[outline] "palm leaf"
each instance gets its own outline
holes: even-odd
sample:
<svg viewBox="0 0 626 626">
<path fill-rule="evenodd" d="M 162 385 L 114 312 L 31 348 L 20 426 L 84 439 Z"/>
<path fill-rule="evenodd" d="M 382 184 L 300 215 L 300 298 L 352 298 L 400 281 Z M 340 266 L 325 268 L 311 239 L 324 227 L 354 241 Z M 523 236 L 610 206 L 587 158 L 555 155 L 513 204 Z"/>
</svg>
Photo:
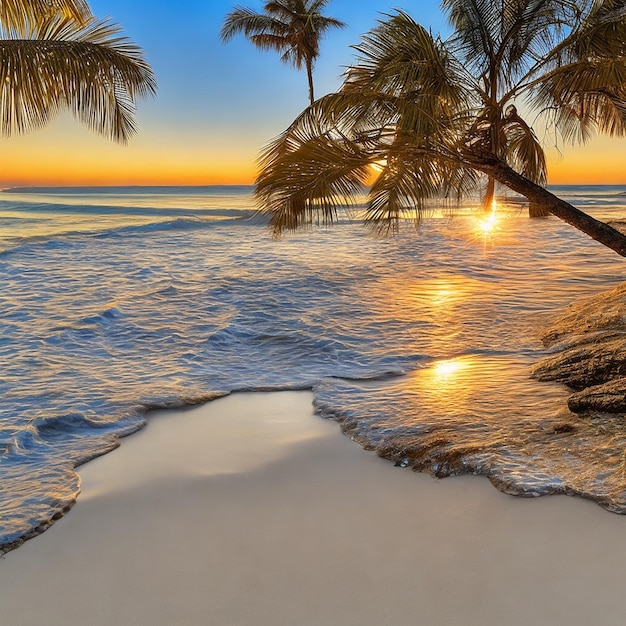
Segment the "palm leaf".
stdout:
<svg viewBox="0 0 626 626">
<path fill-rule="evenodd" d="M 625 126 L 624 103 L 626 99 L 626 4 L 621 0 L 597 0 L 582 4 L 567 36 L 547 54 L 537 68 L 538 75 L 530 74 L 531 80 L 522 87 L 531 93 L 531 103 L 534 107 L 548 112 L 550 122 L 556 125 L 565 139 L 569 141 L 585 141 L 597 132 L 604 132 L 616 136 L 623 136 Z"/>
<path fill-rule="evenodd" d="M 420 222 L 429 199 L 458 199 L 477 187 L 478 178 L 470 168 L 465 167 L 456 158 L 448 156 L 436 146 L 427 145 L 424 141 L 418 142 L 415 137 L 398 131 L 393 142 L 385 148 L 381 170 L 369 192 L 366 213 L 366 221 L 377 229 L 386 230 L 396 230 L 401 220 L 409 219 Z"/>
<path fill-rule="evenodd" d="M 540 185 L 545 185 L 547 181 L 547 165 L 544 151 L 532 130 L 517 114 L 516 109 L 512 106 L 507 115 L 507 123 L 504 129 L 506 137 L 506 160 L 511 167 L 532 181 Z"/>
<path fill-rule="evenodd" d="M 317 218 L 326 224 L 335 221 L 337 207 L 350 205 L 354 195 L 360 193 L 370 173 L 369 165 L 375 158 L 369 152 L 367 142 L 350 141 L 342 130 L 350 122 L 353 98 L 340 94 L 332 94 L 318 100 L 300 115 L 289 128 L 266 146 L 259 158 L 259 173 L 255 186 L 255 193 L 262 213 L 271 214 L 271 224 L 277 232 L 311 223 Z"/>
<path fill-rule="evenodd" d="M 258 37 L 269 34 L 278 37 L 285 38 L 288 33 L 288 25 L 272 16 L 257 13 L 250 9 L 238 6 L 227 15 L 221 29 L 220 34 L 221 39 L 225 42 L 230 41 L 236 34 L 243 34 L 249 38 Z M 262 39 L 259 39 L 259 44 L 263 49 Z M 252 40 L 256 45 L 256 40 Z"/>
<path fill-rule="evenodd" d="M 70 18 L 56 17 L 31 29 L 30 39 L 7 39 L 0 41 L 0 99 L 1 133 L 5 136 L 30 130 L 46 123 L 63 107 L 71 110 L 76 117 L 90 128 L 114 140 L 125 142 L 136 130 L 134 115 L 136 98 L 156 92 L 156 84 L 151 69 L 144 60 L 140 49 L 124 37 L 119 36 L 119 28 L 113 24 L 92 19 L 83 27 Z"/>
<path fill-rule="evenodd" d="M 449 146 L 467 129 L 469 111 L 475 107 L 475 99 L 472 94 L 472 85 L 467 82 L 467 74 L 441 40 L 437 39 L 403 12 L 398 12 L 364 36 L 361 44 L 355 47 L 358 54 L 356 62 L 348 71 L 342 92 L 351 93 L 369 103 L 370 109 L 377 107 L 380 114 L 387 112 L 386 125 L 392 124 L 404 133 L 412 134 L 422 144 Z"/>
<path fill-rule="evenodd" d="M 537 82 L 533 90 L 534 99 L 533 104 L 550 112 L 555 124 L 567 141 L 585 141 L 599 131 L 614 136 L 626 136 L 626 58 L 600 60 L 585 60 L 555 69 Z"/>
<path fill-rule="evenodd" d="M 348 206 L 355 195 L 362 192 L 370 173 L 370 157 L 355 144 L 347 141 L 341 142 L 326 136 L 318 136 L 304 142 L 277 158 L 271 157 L 272 166 L 268 167 L 266 161 L 257 179 L 255 193 L 262 213 L 271 215 L 270 225 L 277 231 L 297 228 L 317 220 L 327 223 L 335 222 L 338 206 Z"/>
<path fill-rule="evenodd" d="M 456 50 L 478 74 L 482 74 L 495 54 L 496 43 L 495 38 L 502 28 L 501 24 L 503 15 L 502 8 L 499 2 L 486 2 L 482 0 L 442 0 L 441 5 L 443 10 L 447 13 L 449 21 L 455 30 L 453 41 Z"/>
<path fill-rule="evenodd" d="M 28 29 L 39 23 L 44 22 L 55 16 L 62 16 L 83 25 L 92 17 L 90 9 L 85 0 L 1 0 L 0 5 L 0 22 L 4 33 L 11 32 L 23 33 Z"/>
</svg>

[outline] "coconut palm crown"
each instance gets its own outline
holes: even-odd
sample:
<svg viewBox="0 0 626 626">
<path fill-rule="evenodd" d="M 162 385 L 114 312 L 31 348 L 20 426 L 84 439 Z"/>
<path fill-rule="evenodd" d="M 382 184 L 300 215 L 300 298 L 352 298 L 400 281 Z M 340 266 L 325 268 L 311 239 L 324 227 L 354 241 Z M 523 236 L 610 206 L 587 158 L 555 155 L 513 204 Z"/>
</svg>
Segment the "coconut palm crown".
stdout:
<svg viewBox="0 0 626 626">
<path fill-rule="evenodd" d="M 487 204 L 491 202 L 495 180 L 526 196 L 532 205 L 539 205 L 626 256 L 626 237 L 572 207 L 543 189 L 547 178 L 545 153 L 529 119 L 568 142 L 585 141 L 596 132 L 617 136 L 626 135 L 626 2 L 622 0 L 504 0 L 496 3 L 479 0 L 443 0 L 442 5 L 455 32 L 447 39 L 434 35 L 401 10 L 386 16 L 354 47 L 357 55 L 339 91 L 321 98 L 309 107 L 261 153 L 256 194 L 263 211 L 270 213 L 272 225 L 278 230 L 310 224 L 315 217 L 332 223 L 338 207 L 362 190 L 372 175 L 372 165 L 379 172 L 369 190 L 367 221 L 393 228 L 402 217 L 419 218 L 427 199 L 435 197 L 459 197 L 481 189 Z"/>
<path fill-rule="evenodd" d="M 336 19 L 322 15 L 321 11 L 328 5 L 330 0 L 269 0 L 264 4 L 263 13 L 256 13 L 251 9 L 238 6 L 226 16 L 221 32 L 221 37 L 224 42 L 231 40 L 236 34 L 242 33 L 258 48 L 264 50 L 273 50 L 279 53 L 282 61 L 292 65 L 297 69 L 306 68 L 310 103 L 314 102 L 313 70 L 315 61 L 319 56 L 320 42 L 326 31 L 332 28 L 343 28 L 346 24 Z"/>
<path fill-rule="evenodd" d="M 136 98 L 156 92 L 155 77 L 138 47 L 120 34 L 120 29 L 114 24 L 94 18 L 84 0 L 0 0 L 0 133 L 5 136 L 30 130 L 44 125 L 62 109 L 68 109 L 82 122 L 92 129 L 113 140 L 124 142 L 136 131 L 135 104 Z"/>
</svg>

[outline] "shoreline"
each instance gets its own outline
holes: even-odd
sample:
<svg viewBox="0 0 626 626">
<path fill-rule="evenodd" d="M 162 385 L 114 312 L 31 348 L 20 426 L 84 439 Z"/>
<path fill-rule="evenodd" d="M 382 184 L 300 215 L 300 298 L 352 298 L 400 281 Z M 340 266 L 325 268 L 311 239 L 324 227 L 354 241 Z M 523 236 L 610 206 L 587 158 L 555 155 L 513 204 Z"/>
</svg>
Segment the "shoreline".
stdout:
<svg viewBox="0 0 626 626">
<path fill-rule="evenodd" d="M 197 407 L 153 412 L 145 429 L 121 441 L 120 448 L 79 468 L 83 490 L 72 510 L 45 532 L 0 559 L 0 592 L 4 621 L 12 626 L 129 624 L 195 626 L 200 624 L 281 626 L 434 624 L 585 625 L 599 621 L 605 626 L 622 624 L 626 606 L 620 583 L 626 575 L 625 519 L 581 498 L 554 496 L 530 499 L 504 495 L 482 477 L 462 476 L 440 480 L 397 467 L 342 436 L 337 423 L 314 416 L 310 391 L 236 393 Z"/>
</svg>

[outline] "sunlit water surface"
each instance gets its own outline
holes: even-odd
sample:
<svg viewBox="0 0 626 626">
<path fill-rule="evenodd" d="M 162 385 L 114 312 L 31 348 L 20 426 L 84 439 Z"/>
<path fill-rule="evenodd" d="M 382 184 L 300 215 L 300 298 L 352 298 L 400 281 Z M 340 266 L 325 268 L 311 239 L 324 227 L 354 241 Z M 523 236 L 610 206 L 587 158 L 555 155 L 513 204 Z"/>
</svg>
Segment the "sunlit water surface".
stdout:
<svg viewBox="0 0 626 626">
<path fill-rule="evenodd" d="M 618 418 L 590 420 L 567 412 L 565 387 L 529 380 L 529 369 L 544 353 L 537 337 L 542 324 L 570 303 L 623 281 L 625 261 L 555 218 L 531 220 L 518 210 L 485 215 L 435 216 L 386 240 L 372 236 L 360 223 L 347 221 L 329 229 L 318 228 L 274 239 L 262 222 L 248 218 L 254 205 L 248 188 L 197 188 L 47 189 L 0 193 L 0 355 L 2 360 L 0 428 L 0 545 L 10 543 L 44 526 L 75 499 L 78 487 L 75 465 L 115 447 L 118 437 L 142 427 L 146 408 L 192 404 L 237 390 L 313 388 L 319 413 L 337 418 L 352 437 L 403 465 L 410 464 L 441 476 L 464 471 L 485 474 L 504 491 L 531 495 L 549 492 L 579 493 L 617 511 L 626 512 L 626 431 Z M 603 219 L 626 216 L 626 187 L 556 188 L 556 192 Z"/>
</svg>

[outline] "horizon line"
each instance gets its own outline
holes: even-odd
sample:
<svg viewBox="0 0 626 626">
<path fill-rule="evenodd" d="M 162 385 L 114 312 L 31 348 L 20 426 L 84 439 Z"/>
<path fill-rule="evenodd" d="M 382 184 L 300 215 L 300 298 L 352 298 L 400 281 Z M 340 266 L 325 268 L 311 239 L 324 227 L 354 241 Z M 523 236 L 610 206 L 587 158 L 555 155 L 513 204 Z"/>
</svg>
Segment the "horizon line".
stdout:
<svg viewBox="0 0 626 626">
<path fill-rule="evenodd" d="M 0 186 L 0 192 L 20 190 L 55 189 L 105 188 L 109 189 L 122 188 L 170 188 L 179 187 L 192 188 L 215 187 L 254 187 L 254 183 L 214 183 L 194 184 L 176 183 L 160 184 L 135 183 L 131 184 L 52 184 L 14 185 Z M 578 182 L 574 183 L 570 182 L 558 182 L 556 183 L 549 183 L 544 187 L 591 186 L 597 187 L 614 186 L 626 186 L 626 182 Z"/>
</svg>

